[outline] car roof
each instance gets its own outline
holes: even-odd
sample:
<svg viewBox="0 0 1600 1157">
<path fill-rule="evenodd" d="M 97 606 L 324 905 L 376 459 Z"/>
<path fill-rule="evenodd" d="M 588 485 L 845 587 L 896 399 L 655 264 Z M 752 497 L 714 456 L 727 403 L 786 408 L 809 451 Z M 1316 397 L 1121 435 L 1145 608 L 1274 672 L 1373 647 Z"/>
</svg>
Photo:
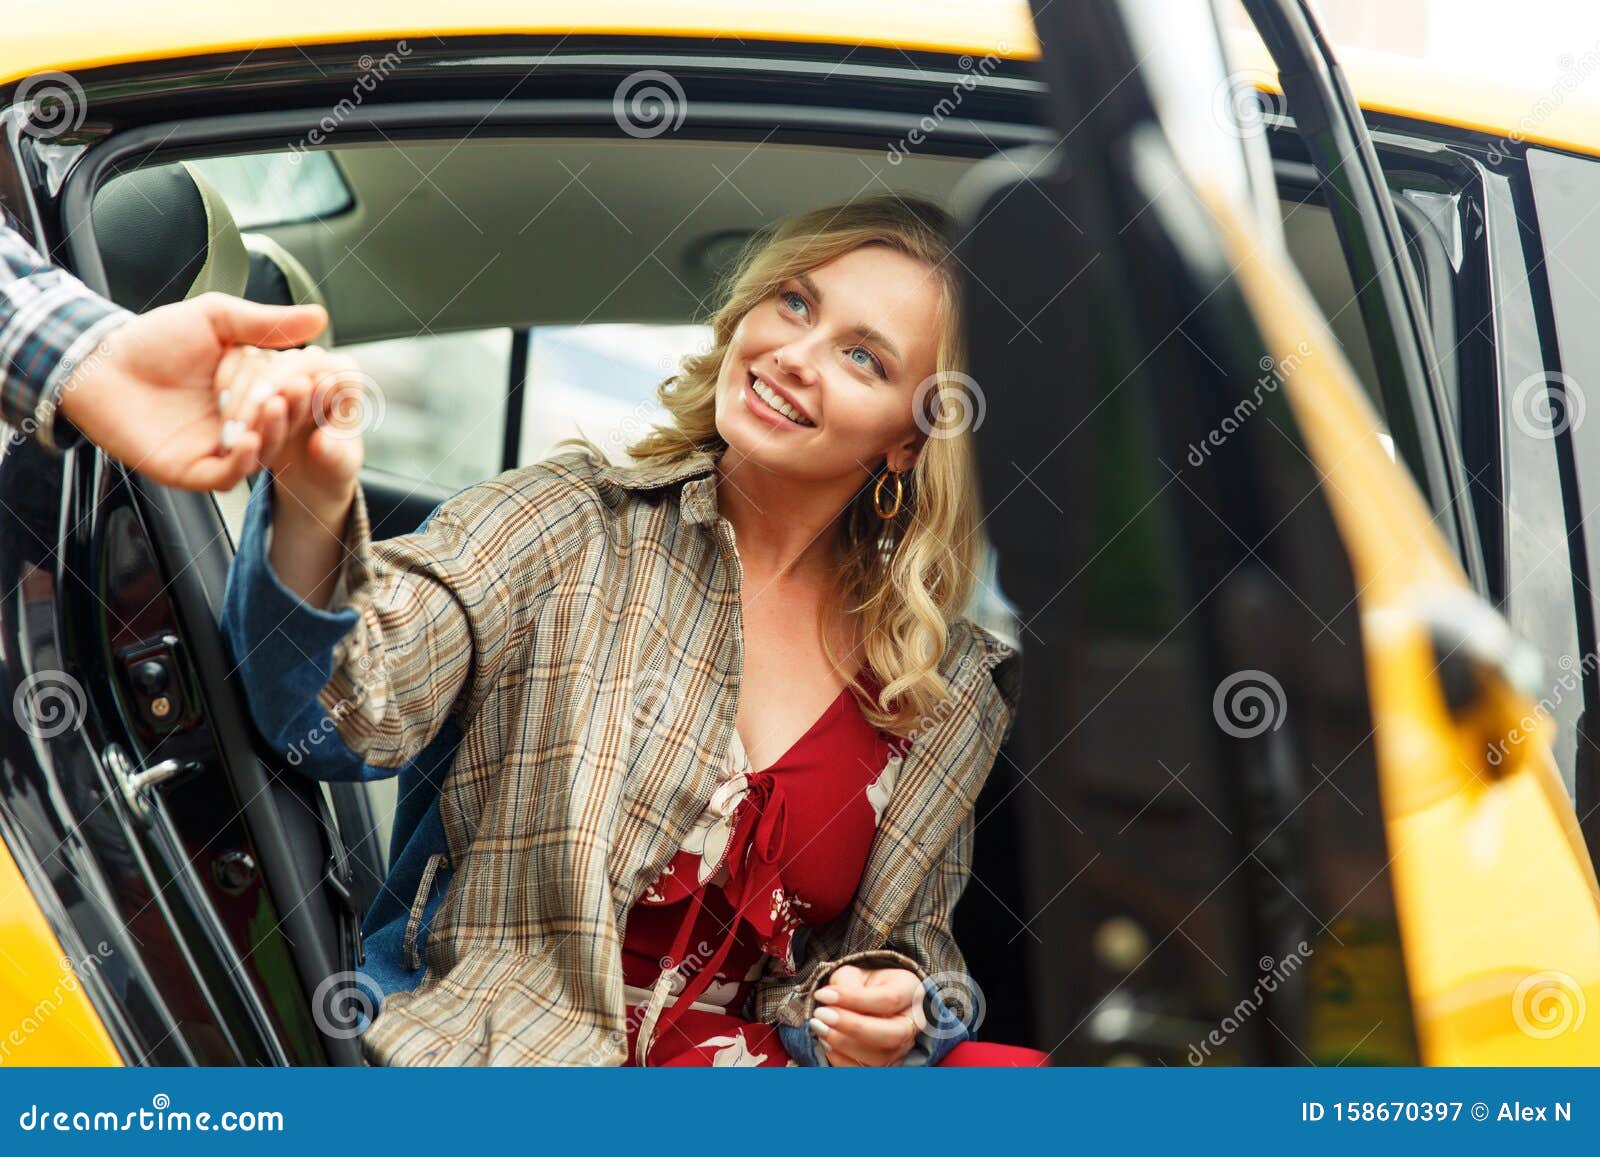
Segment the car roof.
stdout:
<svg viewBox="0 0 1600 1157">
<path fill-rule="evenodd" d="M 444 5 L 435 0 L 277 0 L 270 4 L 236 6 L 208 0 L 72 0 L 69 19 L 56 4 L 8 5 L 0 85 L 40 71 L 70 71 L 152 59 L 337 43 L 411 39 L 421 44 L 452 36 L 532 35 L 581 36 L 599 35 L 682 37 L 725 41 L 729 51 L 750 40 L 997 55 L 1002 58 L 1032 59 L 1039 53 L 1025 0 L 814 0 L 802 6 L 729 0 L 456 0 Z"/>
<path fill-rule="evenodd" d="M 446 6 L 434 0 L 277 0 L 269 5 L 225 5 L 212 0 L 73 0 L 68 19 L 56 3 L 11 4 L 6 14 L 5 51 L 0 58 L 0 86 L 46 71 L 76 72 L 136 62 L 329 44 L 414 40 L 422 44 L 449 37 L 502 35 L 679 37 L 728 42 L 763 41 L 879 48 L 1031 60 L 1039 53 L 1026 0 L 812 0 L 806 5 L 752 4 L 745 0 L 454 0 Z M 1600 97 L 1587 88 L 1557 88 L 1529 80 L 1507 81 L 1393 54 L 1346 46 L 1337 49 L 1352 89 L 1365 109 L 1451 126 L 1498 137 L 1600 156 Z M 1235 33 L 1230 38 L 1235 63 L 1260 76 L 1259 87 L 1275 88 L 1275 73 L 1255 35 Z"/>
<path fill-rule="evenodd" d="M 1489 75 L 1437 59 L 1424 60 L 1399 53 L 1351 45 L 1335 46 L 1335 53 L 1351 89 L 1364 110 L 1454 127 L 1487 136 L 1505 154 L 1518 142 L 1600 156 L 1600 94 L 1587 80 L 1600 69 L 1600 48 L 1592 48 L 1558 75 L 1542 76 L 1524 73 L 1509 77 Z M 1260 89 L 1277 92 L 1276 71 L 1263 44 L 1253 32 L 1235 32 L 1229 36 L 1230 57 L 1238 73 L 1247 73 Z"/>
</svg>

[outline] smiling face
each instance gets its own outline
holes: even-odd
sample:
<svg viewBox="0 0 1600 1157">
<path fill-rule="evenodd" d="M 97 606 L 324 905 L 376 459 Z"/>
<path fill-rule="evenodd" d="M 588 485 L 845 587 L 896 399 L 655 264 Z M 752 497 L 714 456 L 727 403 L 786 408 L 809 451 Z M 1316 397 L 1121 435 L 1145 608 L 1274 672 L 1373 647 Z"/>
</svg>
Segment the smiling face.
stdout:
<svg viewBox="0 0 1600 1157">
<path fill-rule="evenodd" d="M 775 292 L 752 307 L 737 325 L 721 365 L 716 394 L 716 427 L 723 440 L 757 465 L 797 480 L 827 480 L 858 473 L 864 481 L 888 462 L 893 469 L 908 469 L 925 437 L 913 419 L 913 400 L 918 386 L 936 371 L 941 283 L 938 273 L 921 261 L 883 245 L 869 243 L 780 284 Z"/>
</svg>

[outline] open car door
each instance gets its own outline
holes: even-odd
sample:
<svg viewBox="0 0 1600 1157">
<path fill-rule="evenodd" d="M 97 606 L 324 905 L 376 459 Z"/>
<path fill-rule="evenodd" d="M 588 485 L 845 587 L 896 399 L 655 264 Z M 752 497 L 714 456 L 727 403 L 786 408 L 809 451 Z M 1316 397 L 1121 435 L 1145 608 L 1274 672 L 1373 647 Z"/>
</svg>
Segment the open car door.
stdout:
<svg viewBox="0 0 1600 1157">
<path fill-rule="evenodd" d="M 350 869 L 322 791 L 262 750 L 246 715 L 216 623 L 232 549 L 211 496 L 157 487 L 85 444 L 60 455 L 10 437 L 0 460 L 0 582 L 7 593 L 1 618 L 7 694 L 15 706 L 0 732 L 7 774 L 0 778 L 0 834 L 80 977 L 119 1057 L 134 1064 L 359 1064 L 357 1008 L 373 998 L 355 973 L 361 952 Z M 33 133 L 26 106 L 0 110 L 0 203 L 26 237 L 103 293 L 108 288 L 88 229 L 71 239 L 58 198 L 62 180 L 88 150 Z M 92 954 L 92 979 L 80 962 Z"/>
<path fill-rule="evenodd" d="M 1480 596 L 1482 572 L 1415 285 L 1365 126 L 1306 3 L 1268 0 L 1246 4 L 1282 74 L 1279 85 L 1326 188 L 1390 409 L 1392 431 L 1383 427 L 1283 249 L 1270 171 L 1249 128 L 1256 88 L 1230 72 L 1216 8 L 1177 0 L 1086 0 L 1034 5 L 1055 144 L 992 161 L 959 207 L 972 376 L 986 401 L 978 434 L 987 525 L 999 555 L 1000 583 L 1019 611 L 1025 678 L 1016 749 L 1029 798 L 1023 834 L 1039 1043 L 1063 1063 L 1267 1064 L 1568 1063 L 1598 1055 L 1600 1026 L 1582 1010 L 1600 991 L 1600 916 L 1594 872 L 1535 710 L 1538 661 Z"/>
</svg>

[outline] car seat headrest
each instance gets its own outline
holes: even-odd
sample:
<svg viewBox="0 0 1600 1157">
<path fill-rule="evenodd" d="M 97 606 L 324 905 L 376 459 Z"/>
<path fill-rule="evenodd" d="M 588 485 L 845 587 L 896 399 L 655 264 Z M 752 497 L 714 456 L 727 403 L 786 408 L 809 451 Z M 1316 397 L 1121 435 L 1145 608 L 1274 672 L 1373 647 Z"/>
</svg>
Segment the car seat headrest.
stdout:
<svg viewBox="0 0 1600 1157">
<path fill-rule="evenodd" d="M 243 296 L 252 301 L 272 305 L 318 304 L 327 309 L 327 303 L 319 286 L 301 261 L 272 237 L 259 233 L 243 233 L 242 240 L 248 254 L 249 268 L 248 280 Z M 332 319 L 315 341 L 319 345 L 330 347 L 334 344 Z"/>
<path fill-rule="evenodd" d="M 142 312 L 214 290 L 238 296 L 244 294 L 250 263 L 237 226 L 222 196 L 187 162 L 136 171 L 117 178 L 98 192 L 91 213 L 112 300 L 133 311 Z"/>
</svg>

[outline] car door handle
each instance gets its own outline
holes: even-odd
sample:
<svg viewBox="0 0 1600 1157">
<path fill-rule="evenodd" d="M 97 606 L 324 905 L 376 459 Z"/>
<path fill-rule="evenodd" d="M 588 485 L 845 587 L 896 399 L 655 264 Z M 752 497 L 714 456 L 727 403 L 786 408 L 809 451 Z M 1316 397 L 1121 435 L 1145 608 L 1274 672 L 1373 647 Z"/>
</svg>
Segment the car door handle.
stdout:
<svg viewBox="0 0 1600 1157">
<path fill-rule="evenodd" d="M 192 762 L 167 759 L 144 769 L 135 768 L 119 744 L 107 744 L 101 756 L 120 789 L 130 809 L 142 819 L 149 819 L 154 788 L 185 771 L 197 769 L 200 765 Z"/>
</svg>

